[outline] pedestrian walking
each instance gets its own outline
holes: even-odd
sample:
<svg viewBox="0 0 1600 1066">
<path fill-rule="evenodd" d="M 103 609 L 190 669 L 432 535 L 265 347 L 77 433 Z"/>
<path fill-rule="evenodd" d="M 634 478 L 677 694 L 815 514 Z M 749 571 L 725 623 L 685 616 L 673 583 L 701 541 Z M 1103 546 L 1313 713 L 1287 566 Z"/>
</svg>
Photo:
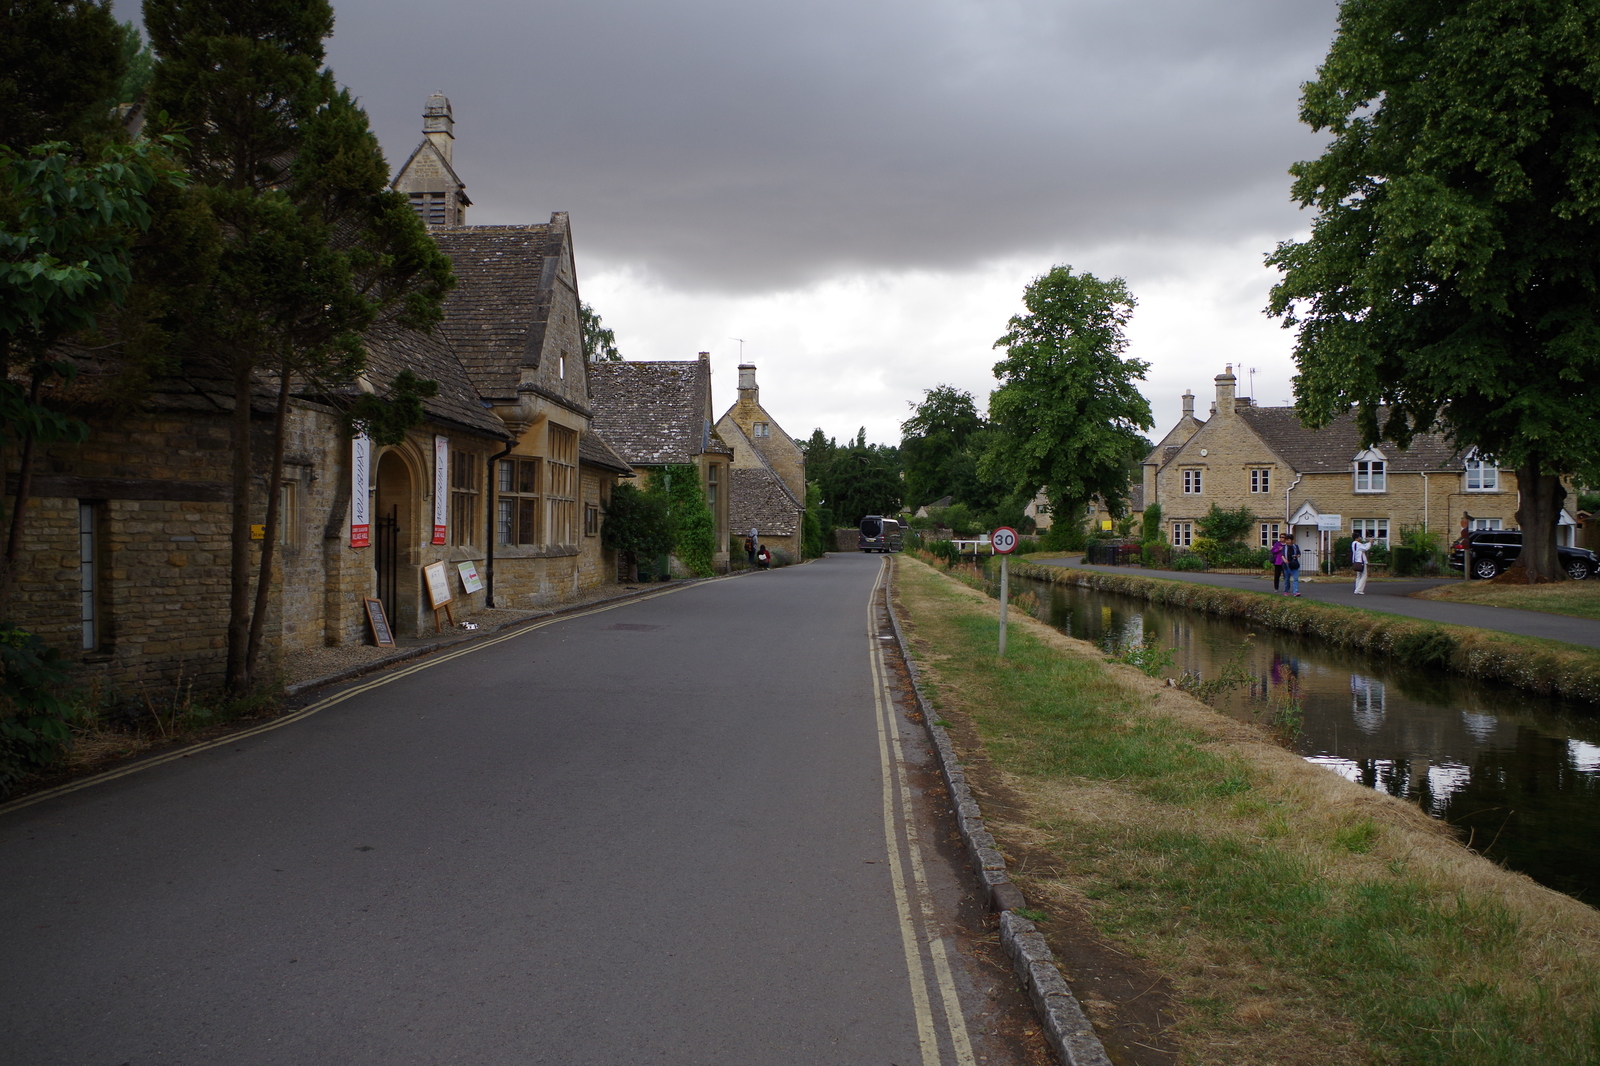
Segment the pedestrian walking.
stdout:
<svg viewBox="0 0 1600 1066">
<path fill-rule="evenodd" d="M 1273 584 L 1275 592 L 1279 592 L 1285 565 L 1285 547 L 1281 538 L 1272 542 L 1269 549 L 1273 570 Z"/>
<path fill-rule="evenodd" d="M 1289 534 L 1285 534 L 1283 538 L 1285 549 L 1285 569 L 1283 594 L 1299 597 L 1299 576 L 1301 565 L 1301 550 Z"/>
<path fill-rule="evenodd" d="M 1355 575 L 1354 595 L 1364 595 L 1368 574 L 1368 559 L 1370 551 L 1370 546 L 1365 539 L 1366 533 L 1359 531 L 1350 546 L 1352 565 Z"/>
</svg>

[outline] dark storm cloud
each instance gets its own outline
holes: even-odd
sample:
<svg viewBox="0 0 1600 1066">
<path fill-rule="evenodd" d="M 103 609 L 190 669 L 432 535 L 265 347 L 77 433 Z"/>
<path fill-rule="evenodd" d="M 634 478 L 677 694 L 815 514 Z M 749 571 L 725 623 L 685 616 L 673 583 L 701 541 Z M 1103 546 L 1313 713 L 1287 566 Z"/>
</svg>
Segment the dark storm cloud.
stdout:
<svg viewBox="0 0 1600 1066">
<path fill-rule="evenodd" d="M 848 268 L 956 268 L 998 256 L 1112 241 L 1181 240 L 1293 227 L 1285 167 L 1316 152 L 1316 141 L 1295 120 L 1299 86 L 1327 50 L 1336 13 L 1333 0 L 966 0 L 829 0 L 805 5 L 695 0 L 583 0 L 576 2 L 342 0 L 329 57 L 340 79 L 361 96 L 396 166 L 419 139 L 421 105 L 434 88 L 451 97 L 457 121 L 457 162 L 481 223 L 539 219 L 553 209 L 570 210 L 587 261 L 638 263 L 674 285 L 750 291 L 791 284 Z"/>
</svg>

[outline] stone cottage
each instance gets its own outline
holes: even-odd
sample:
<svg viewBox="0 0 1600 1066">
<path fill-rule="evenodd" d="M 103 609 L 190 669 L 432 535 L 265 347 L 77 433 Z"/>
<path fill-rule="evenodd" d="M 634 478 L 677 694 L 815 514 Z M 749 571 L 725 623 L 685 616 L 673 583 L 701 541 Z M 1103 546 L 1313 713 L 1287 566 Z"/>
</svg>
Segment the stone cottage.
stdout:
<svg viewBox="0 0 1600 1066">
<path fill-rule="evenodd" d="M 785 551 L 794 562 L 801 559 L 806 490 L 804 456 L 799 446 L 760 404 L 755 365 L 741 364 L 739 370 L 738 399 L 716 423 L 716 432 L 732 449 L 727 533 L 736 546 L 754 529 L 758 540 L 775 550 Z"/>
</svg>

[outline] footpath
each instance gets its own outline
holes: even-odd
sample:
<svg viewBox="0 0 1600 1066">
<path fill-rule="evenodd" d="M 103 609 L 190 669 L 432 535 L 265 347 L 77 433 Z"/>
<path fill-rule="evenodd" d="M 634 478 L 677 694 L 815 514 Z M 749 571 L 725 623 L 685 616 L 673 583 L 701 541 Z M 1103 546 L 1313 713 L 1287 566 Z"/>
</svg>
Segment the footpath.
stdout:
<svg viewBox="0 0 1600 1066">
<path fill-rule="evenodd" d="M 1355 596 L 1351 582 L 1303 575 L 1300 588 L 1303 599 L 1453 625 L 1473 627 L 1516 635 L 1552 640 L 1600 649 L 1600 621 L 1526 610 L 1413 598 L 1411 594 L 1458 579 L 1435 579 L 1370 581 L 1365 596 Z M 1272 594 L 1270 578 L 1245 575 L 1150 570 L 1139 567 L 1087 565 L 1079 557 L 1031 560 L 1039 564 L 1111 574 L 1128 575 Z"/>
</svg>

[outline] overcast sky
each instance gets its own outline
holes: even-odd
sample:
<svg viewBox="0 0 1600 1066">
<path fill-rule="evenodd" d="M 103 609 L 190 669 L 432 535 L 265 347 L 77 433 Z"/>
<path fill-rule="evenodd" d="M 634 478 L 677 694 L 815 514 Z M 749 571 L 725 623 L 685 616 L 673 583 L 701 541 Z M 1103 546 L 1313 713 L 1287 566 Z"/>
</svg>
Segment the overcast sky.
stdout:
<svg viewBox="0 0 1600 1066">
<path fill-rule="evenodd" d="M 543 222 L 555 209 L 571 212 L 582 296 L 600 312 L 628 359 L 681 359 L 712 352 L 718 412 L 731 402 L 739 353 L 758 366 L 763 402 L 787 431 L 892 440 L 922 389 L 949 382 L 987 399 L 999 337 L 1027 282 L 1056 264 L 1126 280 L 1138 299 L 1129 353 L 1152 364 L 1145 387 L 1162 433 L 1176 418 L 1185 387 L 1207 402 L 1225 362 L 1252 368 L 1259 403 L 1290 401 L 1291 336 L 1261 314 L 1273 276 L 1260 259 L 1279 240 L 1302 234 L 1309 220 L 1289 201 L 1287 167 L 1319 152 L 1321 140 L 1296 121 L 1300 83 L 1313 76 L 1335 32 L 1336 0 L 830 0 L 801 5 L 725 0 L 456 0 L 338 0 L 329 60 L 339 79 L 361 97 L 394 167 L 419 141 L 423 103 L 435 89 L 450 97 L 456 121 L 455 165 L 473 201 L 469 223 Z"/>
</svg>

